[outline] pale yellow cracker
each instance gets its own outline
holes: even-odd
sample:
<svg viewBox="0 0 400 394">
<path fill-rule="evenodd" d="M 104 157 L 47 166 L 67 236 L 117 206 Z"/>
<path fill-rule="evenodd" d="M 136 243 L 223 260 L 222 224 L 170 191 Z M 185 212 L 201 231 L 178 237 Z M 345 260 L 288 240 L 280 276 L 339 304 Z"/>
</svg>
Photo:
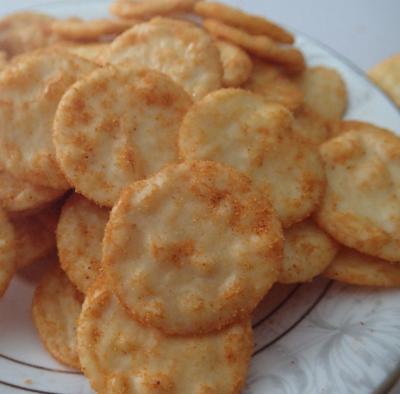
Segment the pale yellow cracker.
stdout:
<svg viewBox="0 0 400 394">
<path fill-rule="evenodd" d="M 308 217 L 316 208 L 321 201 L 324 188 L 324 175 L 321 161 L 315 147 L 292 132 L 293 117 L 287 109 L 278 104 L 266 103 L 263 98 L 245 90 L 233 89 L 227 89 L 212 93 L 194 105 L 185 117 L 180 130 L 179 146 L 182 158 L 192 160 L 214 160 L 229 165 L 246 174 L 271 200 L 285 228 Z"/>
<path fill-rule="evenodd" d="M 97 67 L 92 63 L 69 53 L 54 49 L 23 56 L 20 60 L 14 63 L 0 75 L 0 162 L 3 167 L 15 176 L 46 187 L 62 190 L 68 189 L 69 185 L 58 167 L 55 157 L 55 151 L 52 141 L 53 118 L 59 101 L 69 86 L 84 75 Z"/>
<path fill-rule="evenodd" d="M 279 42 L 290 44 L 294 43 L 294 36 L 289 32 L 280 26 L 260 16 L 248 14 L 236 8 L 218 2 L 200 1 L 195 6 L 195 12 L 203 17 L 207 18 L 216 19 L 227 24 L 244 30 L 252 34 L 259 35 L 266 35 Z"/>
<path fill-rule="evenodd" d="M 307 68 L 297 81 L 304 94 L 305 103 L 314 111 L 324 118 L 329 119 L 338 119 L 342 118 L 347 108 L 348 100 L 346 85 L 343 79 L 338 72 L 334 69 L 322 66 L 317 66 L 315 67 Z"/>
<path fill-rule="evenodd" d="M 105 62 L 116 64 L 122 63 L 134 66 L 148 67 L 164 73 L 171 77 L 174 81 L 183 86 L 188 93 L 192 94 L 195 99 L 201 98 L 208 93 L 221 87 L 222 81 L 222 67 L 218 50 L 210 36 L 200 28 L 188 22 L 171 19 L 157 18 L 150 22 L 139 24 L 116 38 L 103 58 Z"/>
<path fill-rule="evenodd" d="M 54 204 L 54 205 L 33 214 L 27 216 L 23 215 L 13 216 L 11 221 L 15 229 L 16 247 L 16 264 L 17 268 L 22 268 L 39 261 L 48 255 L 56 249 L 56 238 L 55 233 L 60 211 L 60 204 Z"/>
<path fill-rule="evenodd" d="M 107 35 L 119 34 L 132 27 L 137 21 L 132 20 L 114 19 L 105 18 L 101 19 L 84 20 L 79 18 L 70 18 L 63 20 L 56 20 L 51 23 L 51 30 L 57 34 L 62 38 L 66 40 L 78 41 L 93 40 L 99 39 L 101 37 Z"/>
<path fill-rule="evenodd" d="M 51 31 L 50 25 L 54 19 L 48 15 L 32 12 L 17 12 L 7 16 L 0 21 L 0 50 L 5 51 L 8 55 L 10 57 L 26 52 L 45 47 L 59 41 L 59 37 Z"/>
<path fill-rule="evenodd" d="M 242 87 L 263 96 L 267 101 L 282 104 L 290 110 L 293 111 L 299 108 L 303 102 L 303 93 L 282 71 L 275 66 L 258 59 L 253 59 L 253 63 L 254 65 L 252 73 L 248 81 Z"/>
<path fill-rule="evenodd" d="M 221 39 L 225 40 L 241 47 L 250 53 L 263 59 L 278 63 L 286 67 L 289 67 L 292 72 L 301 72 L 305 67 L 305 62 L 304 57 L 300 50 L 291 46 L 281 46 L 267 36 L 259 35 L 251 35 L 242 30 L 222 23 L 216 20 L 210 19 L 206 19 L 203 23 L 204 27 L 213 35 Z"/>
<path fill-rule="evenodd" d="M 371 69 L 368 73 L 369 77 L 391 97 L 398 107 L 400 107 L 400 53 L 397 53 Z"/>
<path fill-rule="evenodd" d="M 247 54 L 247 53 L 240 48 L 223 40 L 218 40 L 216 44 L 219 50 L 223 68 L 223 85 L 227 87 L 238 87 L 248 80 L 251 74 L 253 66 L 252 60 Z"/>
<path fill-rule="evenodd" d="M 108 289 L 104 280 L 98 282 L 91 288 L 83 306 L 78 325 L 78 349 L 83 371 L 95 391 L 100 394 L 120 393 L 129 394 L 145 393 L 230 394 L 239 393 L 244 385 L 253 347 L 253 338 L 250 323 L 248 319 L 217 332 L 202 336 L 167 336 L 157 329 L 142 326 L 131 318 Z"/>
<path fill-rule="evenodd" d="M 102 62 L 102 58 L 107 50 L 110 44 L 108 43 L 90 43 L 92 44 L 78 45 L 66 46 L 66 50 L 73 54 L 84 58 L 93 62 L 101 64 Z"/>
<path fill-rule="evenodd" d="M 311 281 L 315 277 L 323 272 L 333 260 L 337 252 L 338 248 L 337 243 L 310 220 L 307 220 L 293 226 L 284 232 L 285 243 L 284 252 L 283 267 L 278 280 L 281 283 L 299 283 Z"/>
<path fill-rule="evenodd" d="M 101 263 L 101 253 L 103 236 L 105 227 L 108 220 L 109 212 L 107 209 L 101 208 L 78 194 L 74 194 L 68 199 L 63 207 L 59 222 L 57 228 L 57 248 L 61 266 L 69 278 L 82 293 L 86 293 L 88 288 L 94 281 L 100 271 Z"/>
<path fill-rule="evenodd" d="M 330 122 L 323 118 L 310 108 L 306 106 L 303 106 L 295 112 L 294 117 L 294 121 L 293 128 L 294 132 L 312 142 L 313 144 L 318 145 L 326 141 L 331 137 L 331 133 Z"/>
<path fill-rule="evenodd" d="M 15 259 L 16 250 L 15 239 L 15 234 L 14 229 L 12 225 L 8 219 L 6 213 L 0 209 L 0 297 L 4 294 L 12 277 L 15 272 L 16 268 Z"/>
<path fill-rule="evenodd" d="M 354 130 L 343 134 L 322 144 L 320 148 L 320 152 L 325 165 L 327 180 L 327 189 L 320 208 L 316 217 L 320 226 L 338 241 L 347 246 L 368 254 L 391 261 L 400 261 L 400 139 L 388 131 L 368 125 L 365 129 Z"/>
<path fill-rule="evenodd" d="M 77 320 L 81 311 L 83 299 L 82 294 L 78 292 L 68 279 L 62 270 L 58 267 L 55 267 L 45 275 L 36 289 L 34 294 L 32 306 L 32 315 L 35 326 L 44 345 L 51 355 L 60 362 L 73 368 L 80 369 L 80 364 L 77 351 L 76 330 Z"/>
<path fill-rule="evenodd" d="M 87 78 L 83 79 L 73 86 L 63 97 L 58 108 L 54 123 L 54 139 L 58 160 L 62 169 L 77 191 L 101 205 L 112 207 L 124 187 L 136 180 L 145 178 L 155 173 L 167 164 L 178 161 L 178 151 L 177 144 L 179 128 L 183 117 L 191 105 L 191 99 L 182 88 L 165 75 L 148 69 L 138 70 L 109 66 L 96 71 Z"/>
<path fill-rule="evenodd" d="M 400 263 L 391 263 L 381 259 L 363 254 L 348 248 L 343 248 L 332 262 L 324 273 L 325 276 L 331 279 L 353 285 L 384 287 L 400 287 Z"/>
<path fill-rule="evenodd" d="M 107 226 L 103 246 L 103 265 L 112 283 L 113 290 L 136 319 L 144 324 L 153 326 L 172 334 L 193 334 L 209 332 L 222 328 L 245 317 L 251 312 L 277 279 L 281 265 L 283 241 L 280 224 L 268 200 L 252 186 L 250 180 L 232 169 L 213 162 L 188 162 L 178 165 L 170 166 L 153 177 L 134 184 L 125 190 L 117 204 L 113 209 Z"/>
<path fill-rule="evenodd" d="M 10 172 L 4 171 L 0 171 L 0 204 L 7 212 L 20 213 L 40 208 L 49 203 L 61 197 L 64 191 L 45 187 L 33 184 L 28 181 L 21 180 L 13 176 Z"/>
<path fill-rule="evenodd" d="M 117 16 L 125 18 L 149 18 L 155 16 L 164 15 L 179 12 L 188 12 L 192 11 L 196 0 L 124 0 L 115 0 L 110 6 L 110 12 Z"/>
</svg>

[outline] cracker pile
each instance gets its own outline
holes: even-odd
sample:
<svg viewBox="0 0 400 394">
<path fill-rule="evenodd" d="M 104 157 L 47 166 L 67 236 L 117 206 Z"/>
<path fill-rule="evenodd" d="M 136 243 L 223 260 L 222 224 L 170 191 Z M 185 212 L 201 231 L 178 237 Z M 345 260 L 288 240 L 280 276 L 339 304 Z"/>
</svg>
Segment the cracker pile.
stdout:
<svg viewBox="0 0 400 394">
<path fill-rule="evenodd" d="M 338 72 L 325 66 L 307 67 L 293 35 L 273 22 L 215 2 L 187 0 L 116 1 L 110 8 L 113 18 L 87 21 L 76 18 L 61 20 L 33 13 L 16 13 L 0 21 L 0 48 L 2 56 L 0 81 L 0 296 L 18 270 L 51 256 L 48 271 L 34 293 L 33 320 L 47 350 L 59 361 L 84 373 L 97 393 L 239 393 L 244 386 L 253 346 L 251 314 L 275 283 L 304 283 L 320 275 L 350 284 L 391 287 L 400 286 L 400 139 L 390 131 L 363 122 L 342 120 L 347 106 L 347 87 Z"/>
</svg>

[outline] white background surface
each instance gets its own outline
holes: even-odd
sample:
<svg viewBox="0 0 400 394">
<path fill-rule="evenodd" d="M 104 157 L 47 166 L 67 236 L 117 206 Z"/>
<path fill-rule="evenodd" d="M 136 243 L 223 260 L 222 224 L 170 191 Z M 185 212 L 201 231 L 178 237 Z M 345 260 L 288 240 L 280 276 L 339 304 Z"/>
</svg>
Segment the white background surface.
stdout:
<svg viewBox="0 0 400 394">
<path fill-rule="evenodd" d="M 270 18 L 297 29 L 318 39 L 341 53 L 358 66 L 366 70 L 381 60 L 395 53 L 400 51 L 400 0 L 251 0 L 222 0 L 249 10 L 256 8 L 263 10 L 264 14 Z M 51 0 L 0 0 L 0 14 L 5 14 L 14 10 L 28 7 L 35 4 L 51 3 Z"/>
</svg>

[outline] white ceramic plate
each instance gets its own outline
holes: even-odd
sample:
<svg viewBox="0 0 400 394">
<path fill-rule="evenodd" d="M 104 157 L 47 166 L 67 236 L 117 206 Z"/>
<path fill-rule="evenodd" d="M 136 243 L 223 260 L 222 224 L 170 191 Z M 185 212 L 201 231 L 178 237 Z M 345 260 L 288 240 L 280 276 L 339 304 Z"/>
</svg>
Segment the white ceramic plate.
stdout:
<svg viewBox="0 0 400 394">
<path fill-rule="evenodd" d="M 254 322 L 256 344 L 245 394 L 327 394 L 372 393 L 383 392 L 400 368 L 400 290 L 378 290 L 346 286 L 322 279 L 318 279 L 309 284 L 294 286 L 276 286 L 255 313 Z M 43 348 L 32 324 L 30 310 L 34 283 L 19 275 L 13 282 L 0 304 L 0 393 L 86 394 L 92 393 L 88 383 L 82 375 L 59 364 L 50 357 Z M 309 64 L 323 64 L 337 68 L 347 82 L 351 104 L 346 117 L 373 122 L 396 131 L 400 133 L 400 113 L 387 97 L 370 83 L 359 70 L 333 51 L 314 40 L 298 32 L 297 43 L 305 53 Z M 35 8 L 62 17 L 70 16 L 97 17 L 106 15 L 108 1 L 86 1 L 74 0 Z M 262 4 L 259 8 L 255 6 L 247 9 L 255 13 L 261 13 Z M 239 5 L 240 1 L 230 1 Z"/>
</svg>

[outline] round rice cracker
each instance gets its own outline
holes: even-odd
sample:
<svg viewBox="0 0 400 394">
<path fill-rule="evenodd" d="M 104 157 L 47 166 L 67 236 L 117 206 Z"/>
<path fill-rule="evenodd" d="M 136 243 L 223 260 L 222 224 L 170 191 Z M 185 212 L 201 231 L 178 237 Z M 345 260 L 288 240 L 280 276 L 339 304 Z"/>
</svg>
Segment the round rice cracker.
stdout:
<svg viewBox="0 0 400 394">
<path fill-rule="evenodd" d="M 24 213 L 32 210 L 39 209 L 44 206 L 61 197 L 64 193 L 64 191 L 45 187 L 33 184 L 28 181 L 21 180 L 13 176 L 10 172 L 4 171 L 0 171 L 0 204 L 7 212 L 14 213 Z"/>
<path fill-rule="evenodd" d="M 76 84 L 65 94 L 60 103 L 55 117 L 53 137 L 60 166 L 68 179 L 78 192 L 100 205 L 112 207 L 124 187 L 133 182 L 150 176 L 166 165 L 179 160 L 177 143 L 179 128 L 183 117 L 193 102 L 182 88 L 165 75 L 151 70 L 135 70 L 131 68 L 119 68 L 109 66 L 98 70 Z"/>
<path fill-rule="evenodd" d="M 274 40 L 283 43 L 290 44 L 294 43 L 294 36 L 283 28 L 261 16 L 248 14 L 238 9 L 225 4 L 208 1 L 198 1 L 195 6 L 195 12 L 205 18 L 210 18 L 220 20 L 228 25 L 240 28 L 252 34 L 259 35 L 265 35 L 269 36 Z"/>
<path fill-rule="evenodd" d="M 331 138 L 331 131 L 330 122 L 324 119 L 314 111 L 310 108 L 305 105 L 299 109 L 295 112 L 294 117 L 293 131 L 297 134 L 304 138 L 308 140 L 315 145 L 319 145 Z"/>
<path fill-rule="evenodd" d="M 346 84 L 338 72 L 334 69 L 322 66 L 307 68 L 297 80 L 297 82 L 304 94 L 304 101 L 309 107 L 322 117 L 326 119 L 341 119 L 346 111 L 348 103 Z"/>
<path fill-rule="evenodd" d="M 60 40 L 59 37 L 51 31 L 50 25 L 55 19 L 47 15 L 33 12 L 17 12 L 7 16 L 0 21 L 0 49 L 6 52 L 10 58 L 14 56 L 48 46 Z"/>
<path fill-rule="evenodd" d="M 155 16 L 185 12 L 189 12 L 193 10 L 194 5 L 197 0 L 165 0 L 137 1 L 115 0 L 110 6 L 110 13 L 123 18 L 150 18 Z"/>
<path fill-rule="evenodd" d="M 52 141 L 53 118 L 60 99 L 69 86 L 84 75 L 96 68 L 95 64 L 66 52 L 54 49 L 26 55 L 6 69 L 0 76 L 0 163 L 8 171 L 18 178 L 46 187 L 66 191 L 70 186 L 58 167 L 55 157 L 55 151 Z"/>
<path fill-rule="evenodd" d="M 397 53 L 371 69 L 368 73 L 369 77 L 391 97 L 398 107 L 400 107 L 400 53 Z"/>
<path fill-rule="evenodd" d="M 214 36 L 232 43 L 242 48 L 251 54 L 265 60 L 280 64 L 292 73 L 297 73 L 303 71 L 305 68 L 305 60 L 301 51 L 295 47 L 289 46 L 281 46 L 275 41 L 267 36 L 261 35 L 254 36 L 242 30 L 229 25 L 225 24 L 213 19 L 206 19 L 203 23 L 204 28 Z"/>
<path fill-rule="evenodd" d="M 400 139 L 388 131 L 369 125 L 364 129 L 350 131 L 326 142 L 320 146 L 320 152 L 324 162 L 327 181 L 327 188 L 321 205 L 316 216 L 319 225 L 334 238 L 343 244 L 358 251 L 390 261 L 400 261 Z"/>
<path fill-rule="evenodd" d="M 223 72 L 219 52 L 211 37 L 203 30 L 192 23 L 164 18 L 156 18 L 151 21 L 137 25 L 116 38 L 103 58 L 105 62 L 116 64 L 122 63 L 151 68 L 166 74 L 183 87 L 194 99 L 198 99 L 210 92 L 219 89 L 222 85 L 222 78 Z"/>
<path fill-rule="evenodd" d="M 16 269 L 15 260 L 16 251 L 15 238 L 15 234 L 14 229 L 12 225 L 8 219 L 6 213 L 2 210 L 0 210 L 0 297 L 4 294 L 14 274 Z"/>
<path fill-rule="evenodd" d="M 60 204 L 55 204 L 31 215 L 15 215 L 10 219 L 15 229 L 16 249 L 16 267 L 20 269 L 37 262 L 47 256 L 56 249 L 56 239 L 55 232 L 60 213 Z"/>
<path fill-rule="evenodd" d="M 243 88 L 249 90 L 262 96 L 269 102 L 273 102 L 281 104 L 290 110 L 295 111 L 302 105 L 304 97 L 302 92 L 296 84 L 294 83 L 277 67 L 267 63 L 259 59 L 253 59 L 253 71 L 248 81 L 243 86 Z"/>
<path fill-rule="evenodd" d="M 289 227 L 311 215 L 320 203 L 325 185 L 322 163 L 315 147 L 292 132 L 293 117 L 287 109 L 277 104 L 266 103 L 262 97 L 243 90 L 225 89 L 211 94 L 193 106 L 185 117 L 180 130 L 179 146 L 182 157 L 188 160 L 213 160 L 231 166 L 247 175 L 271 200 L 284 227 Z"/>
<path fill-rule="evenodd" d="M 69 281 L 62 270 L 57 266 L 49 271 L 42 279 L 35 291 L 32 306 L 32 311 L 33 321 L 41 339 L 44 345 L 51 355 L 60 362 L 68 366 L 76 369 L 80 369 L 80 365 L 77 348 L 76 331 L 77 321 L 81 311 L 83 301 L 83 297 Z"/>
<path fill-rule="evenodd" d="M 348 248 L 343 248 L 332 262 L 324 273 L 325 277 L 352 285 L 386 287 L 400 287 L 400 263 L 391 263 L 381 259 L 363 254 Z"/>
<path fill-rule="evenodd" d="M 123 192 L 119 201 L 112 211 L 103 242 L 103 266 L 111 281 L 113 290 L 135 319 L 143 324 L 158 328 L 169 334 L 200 334 L 220 329 L 247 316 L 256 306 L 277 279 L 281 266 L 283 242 L 281 226 L 265 196 L 252 187 L 250 180 L 232 169 L 213 162 L 186 162 L 179 165 L 170 166 L 153 177 L 133 184 Z"/>
<path fill-rule="evenodd" d="M 120 34 L 134 25 L 137 21 L 132 20 L 112 19 L 108 18 L 100 19 L 84 20 L 76 17 L 62 20 L 56 20 L 51 23 L 51 30 L 66 40 L 79 41 L 85 41 L 96 40 L 107 35 Z"/>
<path fill-rule="evenodd" d="M 227 87 L 238 87 L 247 81 L 251 74 L 253 66 L 252 60 L 247 54 L 247 53 L 240 48 L 225 41 L 217 39 L 216 44 L 220 53 L 223 69 L 223 85 Z"/>
<path fill-rule="evenodd" d="M 202 336 L 168 336 L 154 328 L 145 327 L 133 320 L 109 290 L 104 280 L 98 280 L 90 290 L 84 302 L 78 325 L 78 350 L 83 372 L 96 392 L 101 394 L 118 393 L 148 393 L 152 392 L 230 394 L 239 393 L 244 385 L 253 347 L 252 329 L 248 318 L 225 329 Z"/>
<path fill-rule="evenodd" d="M 96 205 L 78 194 L 74 194 L 67 200 L 62 209 L 61 215 L 57 227 L 57 248 L 61 266 L 71 281 L 82 293 L 86 293 L 91 284 L 92 284 L 100 271 L 102 242 L 104 234 L 104 230 L 109 216 L 109 211 Z"/>
<path fill-rule="evenodd" d="M 285 243 L 284 252 L 283 266 L 278 282 L 287 284 L 308 282 L 323 272 L 333 260 L 337 252 L 338 248 L 337 243 L 310 220 L 307 220 L 293 226 L 284 232 Z"/>
</svg>

